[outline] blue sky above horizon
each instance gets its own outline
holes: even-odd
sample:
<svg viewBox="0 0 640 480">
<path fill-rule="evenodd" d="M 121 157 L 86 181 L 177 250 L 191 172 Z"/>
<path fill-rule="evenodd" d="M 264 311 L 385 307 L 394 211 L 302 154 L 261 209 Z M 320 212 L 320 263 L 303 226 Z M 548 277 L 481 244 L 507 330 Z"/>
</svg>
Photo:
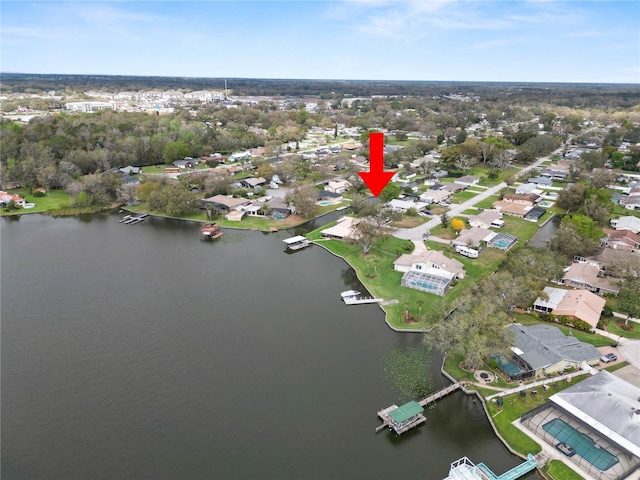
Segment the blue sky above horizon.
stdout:
<svg viewBox="0 0 640 480">
<path fill-rule="evenodd" d="M 284 1 L 108 1 L 25 1 L 3 0 L 0 6 L 0 70 L 4 72 L 205 77 L 394 80 L 640 83 L 640 2 L 636 0 L 614 1 L 566 1 L 544 0 L 511 1 L 457 0 L 388 1 L 380 0 Z"/>
</svg>

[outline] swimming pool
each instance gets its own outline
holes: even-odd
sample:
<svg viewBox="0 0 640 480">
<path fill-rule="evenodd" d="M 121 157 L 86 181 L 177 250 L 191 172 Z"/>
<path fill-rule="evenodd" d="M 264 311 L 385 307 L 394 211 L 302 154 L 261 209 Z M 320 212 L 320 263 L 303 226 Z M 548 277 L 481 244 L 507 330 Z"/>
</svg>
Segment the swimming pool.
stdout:
<svg viewBox="0 0 640 480">
<path fill-rule="evenodd" d="M 548 201 L 544 200 L 539 203 L 539 206 L 548 208 L 552 206 L 555 203 Z"/>
<path fill-rule="evenodd" d="M 331 205 L 334 203 L 330 201 L 322 201 L 318 203 L 320 204 L 318 205 L 325 206 Z"/>
<path fill-rule="evenodd" d="M 618 462 L 618 458 L 614 455 L 594 442 L 589 436 L 580 432 L 559 418 L 555 418 L 542 426 L 542 428 L 556 439 L 572 448 L 575 452 L 598 469 L 604 471 L 610 468 Z"/>
</svg>

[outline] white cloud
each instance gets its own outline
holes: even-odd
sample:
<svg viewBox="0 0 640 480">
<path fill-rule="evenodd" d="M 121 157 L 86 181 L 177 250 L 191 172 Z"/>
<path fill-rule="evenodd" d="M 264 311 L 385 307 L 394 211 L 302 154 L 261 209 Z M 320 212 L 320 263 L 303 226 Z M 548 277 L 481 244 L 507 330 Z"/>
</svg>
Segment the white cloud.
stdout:
<svg viewBox="0 0 640 480">
<path fill-rule="evenodd" d="M 513 42 L 502 39 L 500 40 L 492 40 L 475 44 L 470 48 L 477 49 L 490 49 L 496 47 L 504 46 L 505 45 L 512 44 Z"/>
</svg>

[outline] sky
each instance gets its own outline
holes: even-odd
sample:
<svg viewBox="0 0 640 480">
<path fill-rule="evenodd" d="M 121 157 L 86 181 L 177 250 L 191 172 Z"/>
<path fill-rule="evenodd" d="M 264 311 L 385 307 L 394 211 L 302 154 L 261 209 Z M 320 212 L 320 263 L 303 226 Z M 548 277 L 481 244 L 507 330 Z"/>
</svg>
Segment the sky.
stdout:
<svg viewBox="0 0 640 480">
<path fill-rule="evenodd" d="M 0 72 L 200 77 L 450 81 L 640 83 L 640 1 L 470 0 L 422 0 L 418 1 L 350 0 L 310 1 L 122 1 L 30 1 L 2 0 L 0 7 Z"/>
</svg>

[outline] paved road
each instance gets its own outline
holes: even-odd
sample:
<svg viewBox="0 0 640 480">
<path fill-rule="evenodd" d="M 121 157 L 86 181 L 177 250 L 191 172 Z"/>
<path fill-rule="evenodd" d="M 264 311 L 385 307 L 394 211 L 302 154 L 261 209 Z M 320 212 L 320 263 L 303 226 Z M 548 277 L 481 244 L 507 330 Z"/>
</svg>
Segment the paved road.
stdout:
<svg viewBox="0 0 640 480">
<path fill-rule="evenodd" d="M 447 213 L 450 218 L 460 214 L 467 209 L 472 207 L 479 202 L 495 194 L 508 186 L 503 182 L 498 185 L 489 188 L 485 191 L 466 201 L 460 204 L 454 205 Z M 394 236 L 401 239 L 416 240 L 422 240 L 426 232 L 442 223 L 439 217 L 436 217 L 417 227 L 405 229 L 398 229 L 394 232 Z M 562 147 L 547 156 L 542 157 L 530 165 L 523 168 L 518 174 L 525 172 L 537 167 L 548 160 L 551 156 L 561 153 Z M 436 236 L 429 239 L 436 240 Z M 449 243 L 449 241 L 444 241 L 444 243 Z"/>
</svg>

